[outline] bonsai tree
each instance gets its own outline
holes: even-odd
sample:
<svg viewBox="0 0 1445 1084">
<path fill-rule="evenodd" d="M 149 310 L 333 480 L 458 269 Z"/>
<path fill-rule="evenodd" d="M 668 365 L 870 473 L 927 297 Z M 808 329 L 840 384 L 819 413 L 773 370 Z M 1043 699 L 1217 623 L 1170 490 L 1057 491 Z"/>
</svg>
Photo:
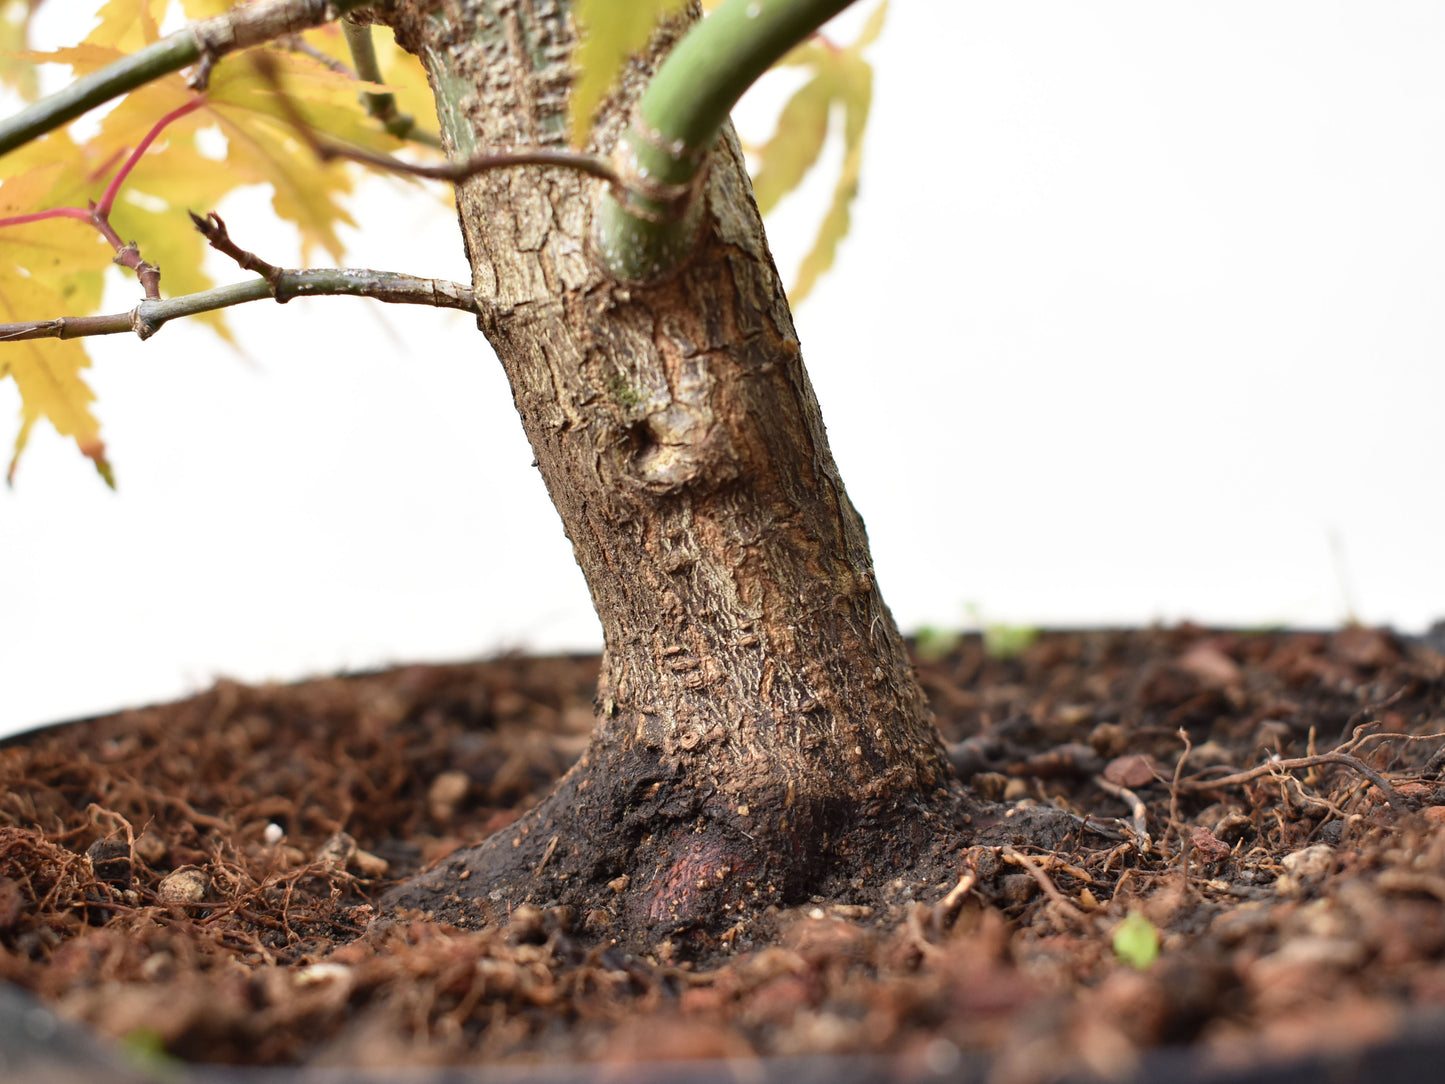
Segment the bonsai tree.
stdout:
<svg viewBox="0 0 1445 1084">
<path fill-rule="evenodd" d="M 606 640 L 591 744 L 552 795 L 515 824 L 398 888 L 388 902 L 472 925 L 527 900 L 587 906 L 619 896 L 635 930 L 727 925 L 759 905 L 847 886 L 957 847 L 968 810 L 871 567 L 866 533 L 837 472 L 728 112 L 744 89 L 845 5 L 848 0 L 725 0 L 701 22 L 682 6 L 555 0 L 458 5 L 261 0 L 160 39 L 143 3 L 129 22 L 114 2 L 89 45 L 54 55 L 87 74 L 0 127 L 4 227 L 20 231 L 59 215 L 90 223 L 143 285 L 148 299 L 124 315 L 61 317 L 31 309 L 61 296 L 39 264 L 4 301 L 11 310 L 0 370 L 19 382 L 27 408 L 19 444 L 44 414 L 109 474 L 74 356 L 26 354 L 82 335 L 132 330 L 144 339 L 177 315 L 211 314 L 242 301 L 339 292 L 470 309 L 502 362 L 538 466 L 588 584 Z M 111 222 L 118 190 L 167 127 L 204 108 L 257 139 L 454 181 L 462 236 L 474 275 L 470 287 L 373 272 L 280 269 L 242 248 L 216 214 L 192 213 L 197 235 L 257 276 L 234 286 L 200 290 L 194 251 L 176 245 L 164 258 L 123 239 Z M 367 91 L 370 122 L 345 106 L 356 87 L 308 59 L 300 31 L 347 12 L 346 34 L 359 73 L 379 79 L 369 24 L 383 23 L 422 64 L 435 98 L 445 164 L 409 167 L 384 152 L 415 127 L 384 88 Z M 131 119 L 130 155 L 90 162 L 58 127 L 123 92 L 148 111 L 148 129 Z M 326 216 L 345 183 L 309 164 L 285 166 L 298 221 L 331 249 Z M 829 213 L 834 234 L 845 220 L 867 98 L 854 95 L 841 202 Z M 817 155 L 806 149 L 771 159 L 770 200 Z M 53 209 L 83 192 L 86 175 L 109 180 L 91 206 Z M 90 271 L 67 286 L 73 306 L 99 297 Z M 815 88 L 787 108 L 827 117 L 827 97 Z M 643 20 L 634 39 L 609 32 L 625 16 Z M 636 52 L 615 74 L 605 52 L 622 56 Z M 195 1 L 192 16 L 224 6 Z"/>
</svg>

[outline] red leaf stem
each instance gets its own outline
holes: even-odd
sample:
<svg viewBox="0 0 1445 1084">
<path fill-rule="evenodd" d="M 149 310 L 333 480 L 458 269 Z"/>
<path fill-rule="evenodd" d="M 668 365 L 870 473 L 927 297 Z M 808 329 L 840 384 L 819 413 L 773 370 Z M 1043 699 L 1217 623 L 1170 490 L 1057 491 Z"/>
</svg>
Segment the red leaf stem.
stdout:
<svg viewBox="0 0 1445 1084">
<path fill-rule="evenodd" d="M 94 212 L 103 218 L 107 218 L 121 187 L 134 167 L 164 129 L 174 121 L 196 110 L 204 103 L 204 99 L 197 97 L 160 118 L 138 145 L 112 179 L 106 188 Z"/>
<path fill-rule="evenodd" d="M 70 207 L 62 207 L 10 217 L 0 218 L 0 227 L 26 224 L 32 222 L 61 217 L 72 218 L 87 222 L 91 221 L 91 211 L 85 209 Z"/>
<path fill-rule="evenodd" d="M 121 147 L 116 150 L 89 174 L 86 179 L 88 183 L 95 183 L 108 174 L 118 161 L 126 152 L 127 148 Z"/>
</svg>

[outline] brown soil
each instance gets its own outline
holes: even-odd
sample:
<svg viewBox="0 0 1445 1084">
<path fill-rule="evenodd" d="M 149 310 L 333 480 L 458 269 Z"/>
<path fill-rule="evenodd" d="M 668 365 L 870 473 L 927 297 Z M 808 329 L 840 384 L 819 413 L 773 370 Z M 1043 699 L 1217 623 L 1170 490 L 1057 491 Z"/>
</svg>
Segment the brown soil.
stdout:
<svg viewBox="0 0 1445 1084">
<path fill-rule="evenodd" d="M 976 637 L 918 665 L 957 766 L 981 796 L 1011 804 L 1010 825 L 1047 806 L 1078 815 L 1063 845 L 1046 851 L 1021 832 L 958 837 L 948 877 L 921 883 L 897 875 L 840 887 L 845 896 L 799 900 L 707 942 L 631 945 L 620 928 L 627 886 L 614 913 L 521 906 L 499 927 L 465 933 L 431 921 L 377 922 L 376 902 L 391 883 L 514 821 L 580 753 L 590 726 L 596 659 L 511 659 L 256 688 L 226 682 L 191 700 L 51 729 L 0 747 L 0 978 L 34 992 L 59 1014 L 155 1057 L 252 1065 L 377 1066 L 777 1057 L 808 1054 L 888 1055 L 890 1071 L 1026 1082 L 1083 1072 L 1125 1074 L 1153 1047 L 1189 1045 L 1191 1064 L 1224 1065 L 1367 1046 L 1439 1022 L 1445 998 L 1445 658 L 1438 645 L 1356 627 L 1336 633 L 1237 633 L 1182 629 L 1045 635 L 1012 660 L 988 657 Z M 1136 968 L 1116 950 L 1116 933 L 1127 916 L 1145 944 L 1157 933 L 1159 959 Z"/>
</svg>

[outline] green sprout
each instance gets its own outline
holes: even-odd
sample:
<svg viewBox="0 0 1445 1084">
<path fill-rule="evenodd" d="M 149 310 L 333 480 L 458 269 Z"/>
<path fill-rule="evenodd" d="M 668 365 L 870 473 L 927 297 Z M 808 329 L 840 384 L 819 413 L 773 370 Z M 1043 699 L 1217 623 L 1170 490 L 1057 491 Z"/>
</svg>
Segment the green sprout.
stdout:
<svg viewBox="0 0 1445 1084">
<path fill-rule="evenodd" d="M 1160 941 L 1157 929 L 1141 912 L 1131 911 L 1127 917 L 1117 926 L 1113 934 L 1112 945 L 1116 957 L 1126 964 L 1138 970 L 1146 970 L 1157 958 L 1160 951 Z"/>
</svg>

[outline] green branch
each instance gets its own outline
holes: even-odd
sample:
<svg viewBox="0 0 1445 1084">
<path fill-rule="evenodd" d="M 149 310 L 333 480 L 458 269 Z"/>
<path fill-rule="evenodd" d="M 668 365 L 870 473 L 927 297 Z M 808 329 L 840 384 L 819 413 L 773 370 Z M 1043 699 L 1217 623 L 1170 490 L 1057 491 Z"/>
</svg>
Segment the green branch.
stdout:
<svg viewBox="0 0 1445 1084">
<path fill-rule="evenodd" d="M 595 225 L 598 248 L 609 271 L 622 280 L 646 280 L 668 272 L 690 251 L 700 211 L 696 190 L 706 158 L 737 99 L 770 67 L 853 0 L 727 0 L 689 31 L 659 67 L 639 101 L 634 120 L 619 141 L 614 160 L 626 184 L 624 193 L 603 195 Z"/>
<path fill-rule="evenodd" d="M 279 270 L 271 281 L 259 278 L 170 299 L 143 301 L 129 312 L 83 317 L 65 317 L 49 320 L 0 324 L 0 343 L 46 338 L 66 339 L 134 332 L 140 339 L 147 339 L 169 321 L 268 298 L 283 303 L 297 297 L 324 296 L 358 296 L 385 303 L 423 305 L 479 313 L 479 307 L 471 289 L 454 282 L 362 269 L 313 269 L 305 270 Z"/>
<path fill-rule="evenodd" d="M 389 92 L 378 93 L 366 92 L 360 96 L 368 115 L 380 123 L 385 131 L 397 138 L 411 141 L 440 149 L 440 139 L 431 133 L 416 128 L 414 116 L 400 112 L 394 95 Z M 385 84 L 374 45 L 371 26 L 345 18 L 341 24 L 357 77 L 363 81 L 378 84 Z"/>
<path fill-rule="evenodd" d="M 0 123 L 0 156 L 20 147 L 112 99 L 195 62 L 198 66 L 190 81 L 195 89 L 204 89 L 212 66 L 223 55 L 325 23 L 371 0 L 262 0 L 196 23 L 75 82 Z"/>
<path fill-rule="evenodd" d="M 690 31 L 660 66 L 638 104 L 638 120 L 667 151 L 669 161 L 686 160 L 709 149 L 735 104 L 749 87 L 776 62 L 854 0 L 728 0 Z"/>
</svg>

